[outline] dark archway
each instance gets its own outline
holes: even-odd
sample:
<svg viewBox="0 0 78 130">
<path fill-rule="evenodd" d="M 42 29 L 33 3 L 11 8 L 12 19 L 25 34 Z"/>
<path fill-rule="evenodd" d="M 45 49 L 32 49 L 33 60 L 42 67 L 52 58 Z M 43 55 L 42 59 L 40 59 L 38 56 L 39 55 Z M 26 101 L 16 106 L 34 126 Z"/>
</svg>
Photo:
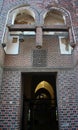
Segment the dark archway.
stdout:
<svg viewBox="0 0 78 130">
<path fill-rule="evenodd" d="M 25 72 L 22 76 L 23 86 L 24 87 L 23 94 L 24 99 L 23 100 L 23 117 L 22 122 L 23 120 L 22 125 L 22 130 L 44 130 L 53 129 L 58 130 L 58 123 L 56 113 L 57 109 L 56 92 L 56 75 L 54 72 L 53 74 L 47 73 L 35 73 L 25 74 Z M 40 85 L 39 88 L 38 89 L 38 85 Z M 44 87 L 42 86 L 41 85 L 43 85 L 44 83 Z M 52 95 L 51 92 L 51 88 L 52 90 Z M 51 86 L 48 86 L 49 84 Z M 49 87 L 54 87 L 52 88 Z M 48 87 L 48 90 L 47 88 Z"/>
</svg>

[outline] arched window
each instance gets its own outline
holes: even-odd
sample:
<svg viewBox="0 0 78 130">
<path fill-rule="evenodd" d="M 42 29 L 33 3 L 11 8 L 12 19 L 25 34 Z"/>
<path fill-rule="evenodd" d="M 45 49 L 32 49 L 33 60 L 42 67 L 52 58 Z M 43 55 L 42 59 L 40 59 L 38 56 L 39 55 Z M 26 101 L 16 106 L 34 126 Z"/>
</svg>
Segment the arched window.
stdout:
<svg viewBox="0 0 78 130">
<path fill-rule="evenodd" d="M 65 16 L 59 11 L 54 9 L 52 10 L 51 10 L 48 12 L 47 13 L 45 16 L 44 20 L 44 24 L 47 25 L 65 25 Z"/>
<path fill-rule="evenodd" d="M 15 55 L 19 53 L 19 43 L 25 40 L 22 39 L 24 39 L 26 35 L 35 35 L 35 31 L 33 30 L 34 31 L 30 30 L 32 29 L 26 30 L 27 28 L 24 27 L 30 27 L 30 26 L 32 27 L 35 23 L 35 13 L 32 11 L 33 10 L 25 7 L 21 7 L 16 9 L 15 9 L 10 12 L 8 16 L 7 27 L 9 28 L 6 28 L 4 39 L 3 43 L 6 43 L 6 47 L 4 47 L 5 53 L 8 54 L 15 54 Z M 15 28 L 11 31 L 12 30 L 10 30 L 12 27 Z M 16 28 L 18 28 L 18 30 L 15 29 Z M 23 29 L 20 29 L 21 28 Z"/>
<path fill-rule="evenodd" d="M 60 53 L 63 54 L 71 54 L 72 50 L 72 47 L 70 45 L 69 33 L 69 29 L 66 22 L 66 18 L 63 11 L 63 14 L 60 10 L 56 9 L 51 9 L 51 10 L 44 14 L 44 25 L 49 29 L 45 29 L 44 31 L 44 35 L 56 35 L 57 36 L 59 40 L 58 39 L 59 43 Z"/>
<path fill-rule="evenodd" d="M 35 22 L 35 21 L 34 17 L 31 12 L 31 11 L 25 9 L 20 11 L 19 9 L 19 11 L 16 15 L 14 22 L 14 24 L 30 24 L 28 25 L 36 23 Z"/>
</svg>

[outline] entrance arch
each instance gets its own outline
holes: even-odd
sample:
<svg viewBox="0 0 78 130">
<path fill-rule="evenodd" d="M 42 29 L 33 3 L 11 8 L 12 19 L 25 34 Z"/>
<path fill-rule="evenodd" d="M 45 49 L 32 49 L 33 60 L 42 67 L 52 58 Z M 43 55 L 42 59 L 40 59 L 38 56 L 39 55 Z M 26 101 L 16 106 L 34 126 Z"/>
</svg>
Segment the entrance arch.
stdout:
<svg viewBox="0 0 78 130">
<path fill-rule="evenodd" d="M 24 108 L 23 113 L 23 124 L 22 122 L 23 128 L 25 130 L 44 130 L 53 129 L 58 130 L 58 121 L 56 115 L 57 106 L 56 95 L 56 73 L 31 73 L 27 74 L 29 73 L 23 75 L 24 90 L 23 97 L 24 95 L 23 108 Z"/>
<path fill-rule="evenodd" d="M 40 82 L 39 82 L 36 87 L 34 93 L 35 94 L 33 107 L 31 108 L 33 109 L 32 112 L 34 125 L 33 123 L 33 130 L 35 129 L 40 130 L 57 129 L 55 128 L 56 126 L 56 122 L 55 124 L 56 120 L 56 113 L 54 95 L 54 91 L 52 85 L 48 82 L 44 80 Z"/>
</svg>

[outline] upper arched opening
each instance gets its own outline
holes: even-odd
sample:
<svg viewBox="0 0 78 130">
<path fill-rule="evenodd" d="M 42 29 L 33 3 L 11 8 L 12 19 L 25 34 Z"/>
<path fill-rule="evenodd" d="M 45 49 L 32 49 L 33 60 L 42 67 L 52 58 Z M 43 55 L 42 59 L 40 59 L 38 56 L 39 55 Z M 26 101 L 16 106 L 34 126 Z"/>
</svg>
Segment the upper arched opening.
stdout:
<svg viewBox="0 0 78 130">
<path fill-rule="evenodd" d="M 14 24 L 30 24 L 28 25 L 33 24 L 35 23 L 35 16 L 33 12 L 29 10 L 25 9 L 23 10 L 19 10 L 16 15 L 14 20 Z"/>
<path fill-rule="evenodd" d="M 53 9 L 49 11 L 45 14 L 44 19 L 44 24 L 47 25 L 65 25 L 65 16 L 58 10 Z"/>
</svg>

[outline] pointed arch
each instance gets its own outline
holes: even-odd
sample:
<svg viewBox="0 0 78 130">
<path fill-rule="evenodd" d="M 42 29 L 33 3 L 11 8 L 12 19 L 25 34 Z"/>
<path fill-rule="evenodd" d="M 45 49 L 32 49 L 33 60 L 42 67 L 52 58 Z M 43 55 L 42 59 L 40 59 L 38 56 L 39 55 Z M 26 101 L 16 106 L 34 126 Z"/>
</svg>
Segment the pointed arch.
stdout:
<svg viewBox="0 0 78 130">
<path fill-rule="evenodd" d="M 47 90 L 50 94 L 51 98 L 54 99 L 54 92 L 53 88 L 50 83 L 49 83 L 46 81 L 42 81 L 36 86 L 35 90 L 35 94 L 39 89 L 43 88 Z"/>
</svg>

